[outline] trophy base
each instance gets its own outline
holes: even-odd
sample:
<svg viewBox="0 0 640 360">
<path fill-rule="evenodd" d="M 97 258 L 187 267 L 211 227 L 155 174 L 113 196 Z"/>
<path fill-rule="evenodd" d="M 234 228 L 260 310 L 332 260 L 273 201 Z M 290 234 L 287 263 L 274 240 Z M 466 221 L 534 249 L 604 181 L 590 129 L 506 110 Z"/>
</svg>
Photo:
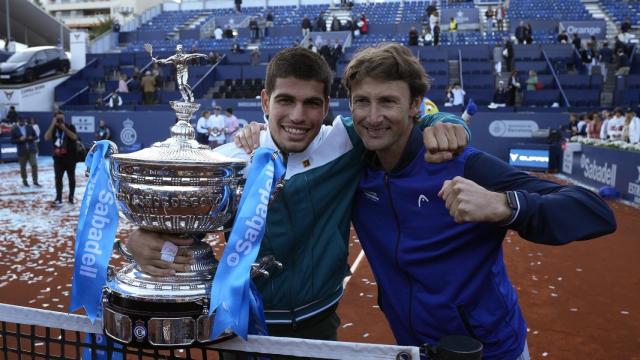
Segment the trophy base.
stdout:
<svg viewBox="0 0 640 360">
<path fill-rule="evenodd" d="M 203 299 L 199 301 L 177 302 L 155 302 L 123 297 L 115 293 L 107 291 L 103 299 L 103 317 L 104 333 L 110 338 L 119 343 L 144 347 L 183 348 L 203 344 L 220 342 L 235 337 L 234 333 L 224 333 L 215 339 L 210 339 L 210 332 L 215 314 L 208 316 L 208 299 Z"/>
</svg>

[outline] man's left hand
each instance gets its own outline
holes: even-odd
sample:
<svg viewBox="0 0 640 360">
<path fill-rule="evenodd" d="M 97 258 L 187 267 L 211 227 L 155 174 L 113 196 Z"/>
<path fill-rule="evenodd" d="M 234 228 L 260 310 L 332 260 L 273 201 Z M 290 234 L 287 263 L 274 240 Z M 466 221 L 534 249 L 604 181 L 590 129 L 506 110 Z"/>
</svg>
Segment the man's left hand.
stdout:
<svg viewBox="0 0 640 360">
<path fill-rule="evenodd" d="M 426 128 L 423 130 L 423 141 L 426 149 L 425 160 L 431 163 L 439 163 L 450 160 L 464 149 L 468 142 L 468 135 L 464 127 L 465 126 L 448 123 L 438 123 L 434 125 Z"/>
<path fill-rule="evenodd" d="M 445 203 L 446 207 L 456 223 L 471 222 L 490 222 L 494 223 L 506 221 L 511 215 L 511 210 L 508 205 L 506 195 L 502 193 L 493 192 L 486 189 L 472 181 L 462 177 L 458 176 L 453 179 L 445 181 L 438 195 Z"/>
</svg>

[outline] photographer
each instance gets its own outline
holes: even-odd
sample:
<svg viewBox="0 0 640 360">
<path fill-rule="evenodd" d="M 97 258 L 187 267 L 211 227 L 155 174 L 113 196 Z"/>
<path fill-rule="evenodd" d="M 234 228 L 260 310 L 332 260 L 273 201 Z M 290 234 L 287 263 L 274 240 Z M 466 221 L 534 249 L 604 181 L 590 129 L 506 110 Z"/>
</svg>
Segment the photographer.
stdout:
<svg viewBox="0 0 640 360">
<path fill-rule="evenodd" d="M 45 134 L 45 140 L 53 142 L 53 154 L 56 192 L 56 197 L 53 203 L 54 207 L 62 204 L 62 177 L 66 171 L 69 184 L 69 191 L 68 202 L 74 204 L 75 178 L 75 169 L 76 161 L 75 157 L 77 136 L 75 127 L 71 124 L 65 123 L 64 114 L 62 111 L 57 111 L 54 115 L 50 126 Z"/>
</svg>

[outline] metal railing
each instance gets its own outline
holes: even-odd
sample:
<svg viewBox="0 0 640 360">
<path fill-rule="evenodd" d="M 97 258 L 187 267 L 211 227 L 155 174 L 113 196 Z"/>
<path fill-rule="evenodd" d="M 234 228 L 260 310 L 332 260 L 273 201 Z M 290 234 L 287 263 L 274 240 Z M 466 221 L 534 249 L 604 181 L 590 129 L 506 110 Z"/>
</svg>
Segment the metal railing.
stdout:
<svg viewBox="0 0 640 360">
<path fill-rule="evenodd" d="M 548 66 L 550 67 L 552 75 L 558 87 L 567 108 L 571 106 L 569 101 L 563 89 L 554 67 L 544 49 L 541 49 L 543 55 L 546 61 Z"/>
</svg>

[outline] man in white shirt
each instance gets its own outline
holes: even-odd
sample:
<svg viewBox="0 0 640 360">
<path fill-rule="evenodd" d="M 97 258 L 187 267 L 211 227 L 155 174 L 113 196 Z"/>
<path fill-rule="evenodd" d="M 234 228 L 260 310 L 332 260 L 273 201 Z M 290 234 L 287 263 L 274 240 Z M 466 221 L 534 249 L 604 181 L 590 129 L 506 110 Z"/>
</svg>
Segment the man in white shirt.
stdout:
<svg viewBox="0 0 640 360">
<path fill-rule="evenodd" d="M 608 137 L 608 124 L 611 118 L 610 113 L 607 111 L 603 111 L 602 115 L 603 121 L 600 132 L 600 139 L 605 141 Z"/>
<path fill-rule="evenodd" d="M 209 135 L 208 139 L 210 147 L 214 148 L 225 143 L 225 131 L 224 133 L 225 125 L 225 119 L 223 115 L 221 115 L 221 106 L 214 106 L 214 114 L 209 118 L 208 122 L 208 131 Z"/>
<path fill-rule="evenodd" d="M 108 106 L 113 109 L 117 109 L 121 107 L 123 105 L 123 101 L 117 91 L 114 91 L 111 95 L 108 102 Z"/>
<path fill-rule="evenodd" d="M 607 133 L 610 139 L 615 140 L 622 140 L 623 131 L 624 127 L 624 121 L 623 110 L 617 107 L 614 111 L 614 115 L 612 119 L 610 119 L 607 125 Z"/>
<path fill-rule="evenodd" d="M 640 141 L 640 118 L 637 117 L 633 111 L 630 111 L 633 117 L 628 125 L 628 137 L 629 143 L 634 144 L 639 143 Z"/>
<path fill-rule="evenodd" d="M 218 26 L 214 31 L 214 38 L 217 40 L 221 40 L 223 36 L 223 32 L 222 28 Z"/>
<path fill-rule="evenodd" d="M 239 127 L 239 122 L 237 118 L 233 113 L 233 109 L 229 107 L 225 111 L 225 139 L 226 143 L 233 142 L 233 137 L 235 133 Z"/>
<path fill-rule="evenodd" d="M 196 124 L 196 139 L 200 144 L 207 145 L 208 143 L 209 132 L 208 129 L 208 123 L 210 116 L 210 111 L 204 111 L 201 116 L 198 120 Z"/>
<path fill-rule="evenodd" d="M 465 91 L 461 88 L 460 84 L 456 83 L 451 91 L 453 95 L 453 106 L 459 106 L 464 105 L 464 101 Z"/>
</svg>

